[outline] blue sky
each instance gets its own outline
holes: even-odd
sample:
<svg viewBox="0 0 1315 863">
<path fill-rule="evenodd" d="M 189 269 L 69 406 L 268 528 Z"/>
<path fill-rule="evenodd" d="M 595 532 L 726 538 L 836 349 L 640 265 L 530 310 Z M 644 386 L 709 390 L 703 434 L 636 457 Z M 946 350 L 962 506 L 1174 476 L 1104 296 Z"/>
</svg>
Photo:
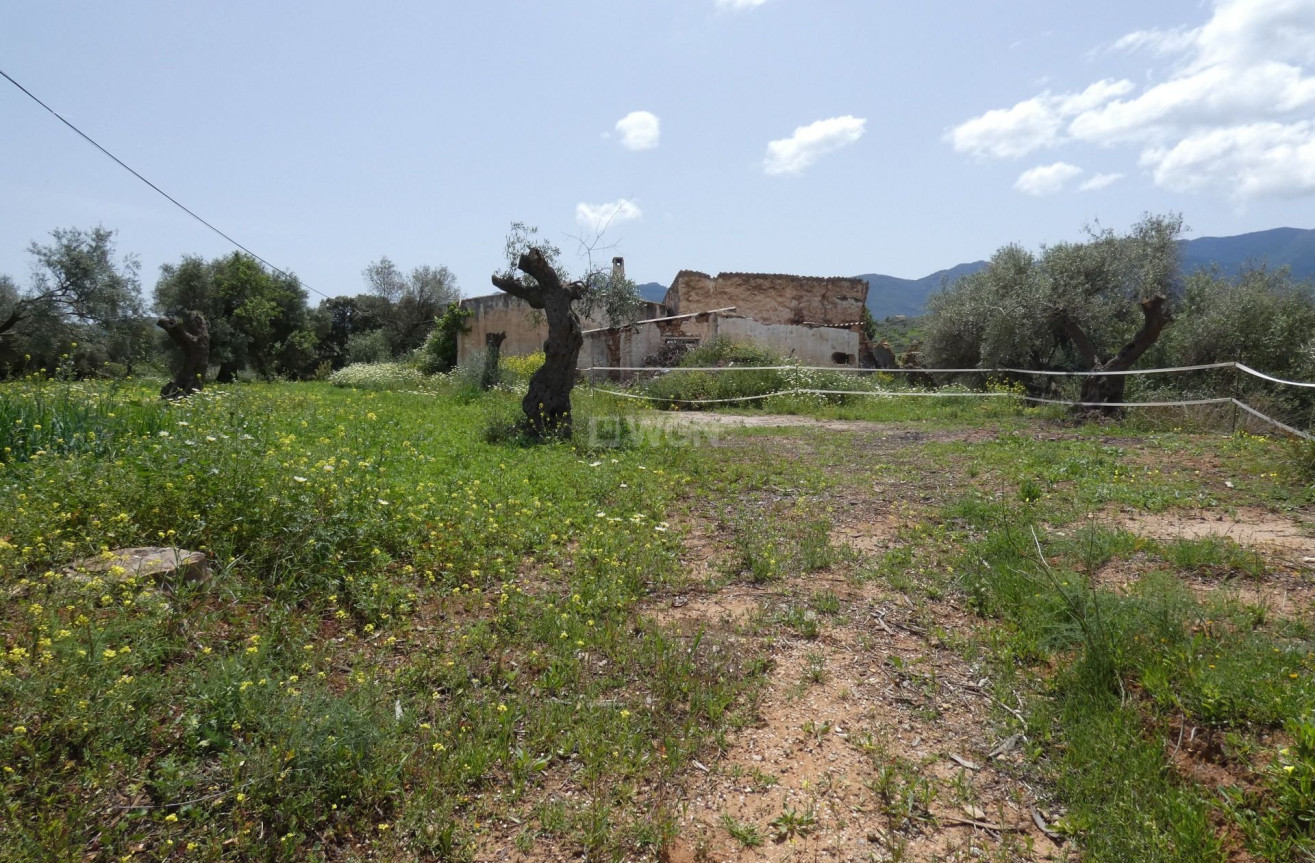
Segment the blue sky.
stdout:
<svg viewBox="0 0 1315 863">
<path fill-rule="evenodd" d="M 1091 220 L 1124 229 L 1144 212 L 1181 211 L 1194 236 L 1223 235 L 1286 225 L 1312 228 L 1315 211 L 1315 0 L 924 2 L 893 0 L 489 0 L 482 2 L 316 2 L 13 2 L 0 6 L 0 67 L 127 163 L 250 248 L 326 295 L 362 292 L 361 268 L 385 254 L 401 266 L 447 265 L 467 295 L 488 293 L 510 221 L 535 223 L 581 267 L 576 241 L 611 216 L 598 256 L 624 255 L 633 279 L 668 283 L 680 268 L 842 275 L 876 271 L 910 278 L 989 254 L 1008 241 L 1030 246 L 1077 237 Z M 8 83 L 0 79 L 0 272 L 28 282 L 28 244 L 58 227 L 103 225 L 118 231 L 119 250 L 138 255 L 148 292 L 162 265 L 189 253 L 218 256 L 232 248 L 103 156 Z"/>
</svg>

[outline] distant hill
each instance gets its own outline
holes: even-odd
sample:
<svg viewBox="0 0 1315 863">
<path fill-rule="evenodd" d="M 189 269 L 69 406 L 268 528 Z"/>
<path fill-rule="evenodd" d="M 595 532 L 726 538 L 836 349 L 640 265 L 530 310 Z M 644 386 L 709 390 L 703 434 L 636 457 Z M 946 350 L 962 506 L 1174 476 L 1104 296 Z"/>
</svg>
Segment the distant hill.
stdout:
<svg viewBox="0 0 1315 863">
<path fill-rule="evenodd" d="M 1183 272 L 1189 273 L 1203 267 L 1217 265 L 1224 276 L 1235 276 L 1247 262 L 1265 262 L 1272 268 L 1289 267 L 1297 280 L 1315 280 L 1315 229 L 1301 229 L 1285 227 L 1227 237 L 1206 237 L 1179 241 Z M 877 320 L 897 315 L 916 316 L 922 315 L 927 298 L 942 286 L 984 268 L 987 261 L 976 261 L 941 270 L 919 279 L 907 279 L 875 273 L 859 275 L 869 283 L 867 306 Z M 661 303 L 667 289 L 659 283 L 651 282 L 638 286 L 642 299 Z"/>
<path fill-rule="evenodd" d="M 867 306 L 874 317 L 878 319 L 899 315 L 914 316 L 921 315 L 928 296 L 946 283 L 951 283 L 960 278 L 975 272 L 987 266 L 986 260 L 956 265 L 948 270 L 941 270 L 919 279 L 907 279 L 879 274 L 864 274 L 857 277 L 867 280 L 869 287 Z"/>
<path fill-rule="evenodd" d="M 645 301 L 661 303 L 666 295 L 667 287 L 655 282 L 649 282 L 637 286 L 639 293 L 641 299 Z"/>
<path fill-rule="evenodd" d="M 1247 262 L 1265 262 L 1272 268 L 1288 266 L 1297 280 L 1315 279 L 1315 229 L 1306 230 L 1286 227 L 1227 237 L 1205 237 L 1179 242 L 1183 271 L 1189 273 L 1216 263 L 1224 275 L 1236 275 Z"/>
<path fill-rule="evenodd" d="M 1216 264 L 1224 276 L 1234 276 L 1249 262 L 1265 262 L 1270 268 L 1289 267 L 1296 280 L 1315 280 L 1315 229 L 1278 228 L 1228 237 L 1205 237 L 1179 241 L 1182 269 L 1186 274 Z M 877 274 L 859 275 L 869 282 L 868 308 L 877 320 L 897 315 L 915 316 L 923 313 L 926 300 L 946 279 L 950 282 L 986 267 L 986 261 L 976 261 L 937 272 L 920 279 L 910 280 Z"/>
</svg>

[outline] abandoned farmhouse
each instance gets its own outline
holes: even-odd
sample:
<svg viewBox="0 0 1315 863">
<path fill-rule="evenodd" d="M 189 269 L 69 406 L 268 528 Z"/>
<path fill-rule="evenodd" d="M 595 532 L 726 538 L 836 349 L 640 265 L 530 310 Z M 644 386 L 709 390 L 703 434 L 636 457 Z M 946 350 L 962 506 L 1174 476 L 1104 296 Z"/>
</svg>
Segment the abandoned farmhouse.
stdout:
<svg viewBox="0 0 1315 863">
<path fill-rule="evenodd" d="M 860 278 L 810 277 L 774 274 L 721 273 L 716 276 L 684 269 L 676 275 L 661 303 L 645 302 L 636 322 L 615 327 L 602 320 L 582 320 L 585 341 L 578 360 L 581 369 L 612 369 L 674 365 L 685 351 L 717 337 L 754 343 L 806 364 L 874 367 L 877 362 L 863 332 L 862 319 L 869 284 Z M 528 354 L 542 349 L 548 325 L 524 302 L 503 292 L 461 301 L 472 314 L 458 340 L 459 363 L 484 346 L 487 333 L 506 333 L 501 349 L 504 355 Z M 620 258 L 613 261 L 614 271 L 625 266 Z"/>
</svg>

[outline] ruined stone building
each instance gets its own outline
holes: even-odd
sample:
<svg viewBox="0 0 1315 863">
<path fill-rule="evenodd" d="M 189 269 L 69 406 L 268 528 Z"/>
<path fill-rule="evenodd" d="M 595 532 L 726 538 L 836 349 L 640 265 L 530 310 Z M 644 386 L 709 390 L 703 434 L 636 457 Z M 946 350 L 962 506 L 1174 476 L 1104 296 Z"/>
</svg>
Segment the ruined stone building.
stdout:
<svg viewBox="0 0 1315 863">
<path fill-rule="evenodd" d="M 583 321 L 585 341 L 578 361 L 581 368 L 651 367 L 674 364 L 685 351 L 718 336 L 757 344 L 808 365 L 870 366 L 871 353 L 862 332 L 861 321 L 869 285 L 863 279 L 807 277 L 773 274 L 725 273 L 714 276 L 682 269 L 671 284 L 662 303 L 646 303 L 639 320 L 629 325 L 611 326 L 604 320 Z M 523 354 L 541 350 L 547 331 L 546 324 L 518 299 L 502 293 L 461 301 L 472 313 L 469 331 L 459 337 L 458 356 L 461 363 L 484 343 L 485 332 L 506 332 L 503 354 Z"/>
</svg>

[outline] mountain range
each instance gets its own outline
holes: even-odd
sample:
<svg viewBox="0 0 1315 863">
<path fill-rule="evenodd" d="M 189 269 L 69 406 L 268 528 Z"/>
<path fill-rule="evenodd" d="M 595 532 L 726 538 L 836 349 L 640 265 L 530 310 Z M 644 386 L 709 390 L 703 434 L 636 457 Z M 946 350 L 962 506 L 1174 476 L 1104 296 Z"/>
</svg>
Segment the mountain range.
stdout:
<svg viewBox="0 0 1315 863">
<path fill-rule="evenodd" d="M 1226 237 L 1205 237 L 1179 241 L 1181 267 L 1187 273 L 1216 265 L 1224 276 L 1234 276 L 1248 263 L 1265 262 L 1270 268 L 1289 267 L 1296 281 L 1315 280 L 1315 230 L 1284 227 Z M 867 306 L 876 319 L 897 315 L 916 316 L 922 314 L 927 298 L 942 286 L 984 268 L 987 261 L 974 261 L 953 266 L 918 279 L 907 279 L 875 273 L 859 275 L 869 283 Z M 667 288 L 655 281 L 637 286 L 643 299 L 661 303 Z"/>
</svg>

